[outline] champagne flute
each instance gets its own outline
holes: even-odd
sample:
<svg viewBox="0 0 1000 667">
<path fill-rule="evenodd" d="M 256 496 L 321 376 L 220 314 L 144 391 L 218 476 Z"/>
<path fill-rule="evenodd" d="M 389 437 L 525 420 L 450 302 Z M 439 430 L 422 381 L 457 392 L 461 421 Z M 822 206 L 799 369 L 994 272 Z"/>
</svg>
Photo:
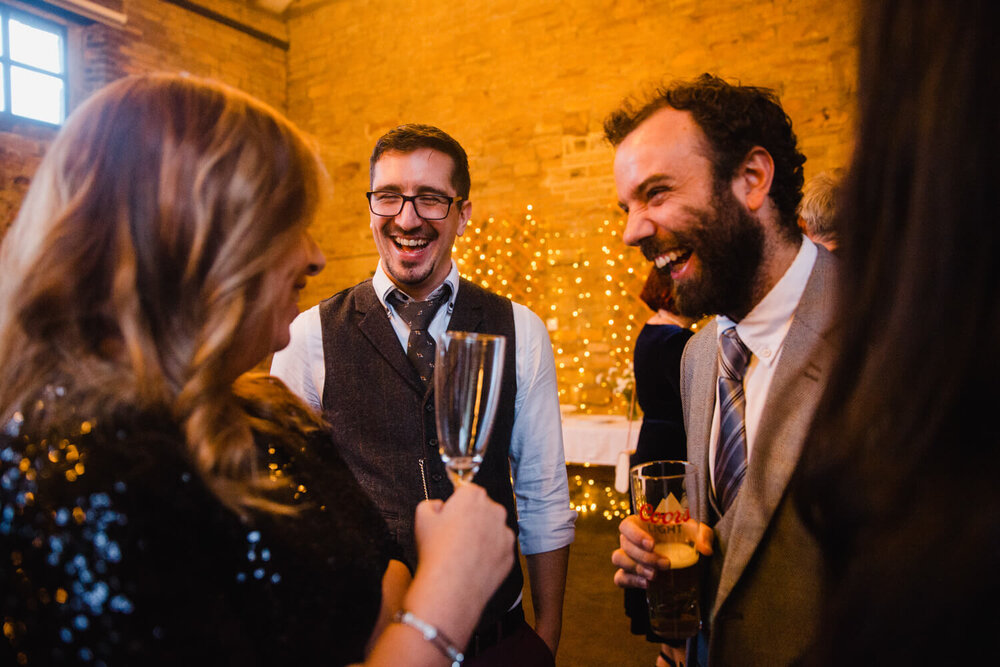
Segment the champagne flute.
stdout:
<svg viewBox="0 0 1000 667">
<path fill-rule="evenodd" d="M 506 340 L 504 336 L 468 332 L 448 331 L 437 341 L 434 378 L 436 418 L 440 455 L 454 486 L 470 483 L 482 463 L 498 404 L 503 371 Z"/>
</svg>

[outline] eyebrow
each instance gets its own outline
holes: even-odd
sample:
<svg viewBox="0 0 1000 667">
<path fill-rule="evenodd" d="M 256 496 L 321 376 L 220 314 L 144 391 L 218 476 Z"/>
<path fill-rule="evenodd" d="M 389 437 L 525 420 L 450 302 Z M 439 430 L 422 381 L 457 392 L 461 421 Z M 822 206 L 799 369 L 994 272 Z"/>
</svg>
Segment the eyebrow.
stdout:
<svg viewBox="0 0 1000 667">
<path fill-rule="evenodd" d="M 650 176 L 645 179 L 632 190 L 632 196 L 637 197 L 641 195 L 653 184 L 664 184 L 670 186 L 674 184 L 674 179 L 665 174 L 659 173 Z"/>
<path fill-rule="evenodd" d="M 630 194 L 631 198 L 640 198 L 649 187 L 654 184 L 663 184 L 672 187 L 674 182 L 673 178 L 665 174 L 659 173 L 649 176 L 631 190 Z M 626 213 L 628 213 L 628 207 L 623 201 L 619 201 L 618 206 Z"/>
<path fill-rule="evenodd" d="M 427 185 L 421 185 L 416 188 L 416 195 L 427 194 L 435 194 L 447 197 L 454 197 L 440 188 Z M 386 184 L 373 189 L 376 191 L 391 192 L 403 194 L 402 188 L 394 184 Z"/>
</svg>

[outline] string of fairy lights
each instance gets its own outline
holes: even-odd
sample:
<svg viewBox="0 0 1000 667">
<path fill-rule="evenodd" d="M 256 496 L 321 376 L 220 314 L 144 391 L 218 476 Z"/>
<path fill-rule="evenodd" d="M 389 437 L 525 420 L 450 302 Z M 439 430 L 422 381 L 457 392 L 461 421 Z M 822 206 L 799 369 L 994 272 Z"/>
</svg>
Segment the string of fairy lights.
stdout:
<svg viewBox="0 0 1000 667">
<path fill-rule="evenodd" d="M 634 340 L 651 313 L 639 297 L 650 267 L 637 248 L 626 246 L 622 240 L 625 222 L 610 205 L 589 223 L 578 223 L 571 229 L 545 221 L 529 202 L 522 213 L 508 217 L 496 216 L 470 221 L 463 236 L 458 239 L 452 252 L 462 276 L 531 309 L 544 320 L 553 345 L 560 401 L 566 408 L 587 414 L 621 414 L 636 418 L 632 364 Z M 629 498 L 599 479 L 606 476 L 582 466 L 582 474 L 570 474 L 570 503 L 580 516 L 602 517 L 608 521 L 619 520 L 629 514 Z"/>
<path fill-rule="evenodd" d="M 610 485 L 595 479 L 595 475 L 587 474 L 589 466 L 583 466 L 584 474 L 571 474 L 569 482 L 570 502 L 571 507 L 582 517 L 592 516 L 601 517 L 608 521 L 617 521 L 622 519 L 630 513 L 630 504 L 628 496 L 620 493 Z"/>
<path fill-rule="evenodd" d="M 469 223 L 464 235 L 457 240 L 453 253 L 462 276 L 528 307 L 544 320 L 552 341 L 561 403 L 585 414 L 626 414 L 633 409 L 632 351 L 635 337 L 650 313 L 638 296 L 645 281 L 648 264 L 637 249 L 624 246 L 621 237 L 625 222 L 610 208 L 593 223 L 572 229 L 554 226 L 543 220 L 529 203 L 519 215 L 507 217 L 493 216 Z M 572 508 L 582 516 L 602 517 L 609 521 L 619 520 L 629 513 L 629 498 L 595 477 L 585 466 L 580 474 L 570 475 L 570 499 Z"/>
<path fill-rule="evenodd" d="M 638 296 L 645 281 L 648 264 L 637 249 L 624 246 L 621 237 L 625 222 L 609 206 L 603 218 L 575 229 L 557 228 L 541 219 L 530 203 L 519 216 L 489 218 L 470 222 L 464 235 L 455 243 L 454 256 L 462 276 L 528 307 L 545 321 L 553 344 L 561 403 L 584 413 L 605 414 L 609 413 L 626 414 L 632 402 L 632 344 L 649 312 Z"/>
</svg>

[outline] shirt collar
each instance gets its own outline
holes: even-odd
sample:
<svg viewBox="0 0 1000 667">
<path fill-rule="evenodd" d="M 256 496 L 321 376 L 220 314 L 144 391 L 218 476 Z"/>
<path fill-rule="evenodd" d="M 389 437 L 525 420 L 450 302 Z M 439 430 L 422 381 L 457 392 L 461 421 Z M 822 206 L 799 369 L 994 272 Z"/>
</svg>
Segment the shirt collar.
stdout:
<svg viewBox="0 0 1000 667">
<path fill-rule="evenodd" d="M 372 279 L 372 284 L 378 298 L 383 307 L 389 308 L 386 298 L 391 291 L 397 288 L 395 284 L 384 270 L 382 261 L 380 258 Z M 454 304 L 458 289 L 459 279 L 459 274 L 456 263 L 452 259 L 450 272 L 442 283 L 442 285 L 446 283 L 451 287 L 451 294 L 449 298 L 448 307 L 449 312 L 453 310 Z M 434 295 L 442 288 L 440 284 L 428 298 Z"/>
<path fill-rule="evenodd" d="M 812 271 L 818 252 L 814 243 L 803 235 L 800 248 L 793 262 L 775 285 L 755 307 L 737 324 L 724 315 L 716 315 L 718 336 L 727 329 L 736 326 L 738 336 L 759 361 L 769 366 L 776 360 Z"/>
</svg>

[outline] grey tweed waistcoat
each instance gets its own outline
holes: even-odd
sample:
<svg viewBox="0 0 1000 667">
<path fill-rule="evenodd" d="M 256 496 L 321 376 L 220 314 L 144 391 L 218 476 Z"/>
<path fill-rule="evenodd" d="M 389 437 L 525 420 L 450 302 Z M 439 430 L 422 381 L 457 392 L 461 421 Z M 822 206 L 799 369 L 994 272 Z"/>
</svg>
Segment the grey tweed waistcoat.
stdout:
<svg viewBox="0 0 1000 667">
<path fill-rule="evenodd" d="M 453 491 L 438 453 L 433 388 L 425 387 L 404 351 L 371 284 L 369 279 L 320 303 L 326 377 L 323 392 L 323 414 L 332 427 L 338 451 L 382 513 L 409 566 L 414 569 L 417 557 L 413 526 L 415 506 L 426 498 L 446 499 Z M 511 482 L 508 454 L 513 425 L 516 390 L 516 363 L 513 315 L 511 302 L 462 279 L 458 291 L 448 329 L 504 335 L 508 337 L 500 402 L 487 452 L 475 482 L 485 488 L 492 499 L 507 508 L 507 524 L 517 533 L 515 502 Z M 483 613 L 483 624 L 495 621 L 514 604 L 524 583 L 517 557 L 512 570 Z"/>
</svg>

